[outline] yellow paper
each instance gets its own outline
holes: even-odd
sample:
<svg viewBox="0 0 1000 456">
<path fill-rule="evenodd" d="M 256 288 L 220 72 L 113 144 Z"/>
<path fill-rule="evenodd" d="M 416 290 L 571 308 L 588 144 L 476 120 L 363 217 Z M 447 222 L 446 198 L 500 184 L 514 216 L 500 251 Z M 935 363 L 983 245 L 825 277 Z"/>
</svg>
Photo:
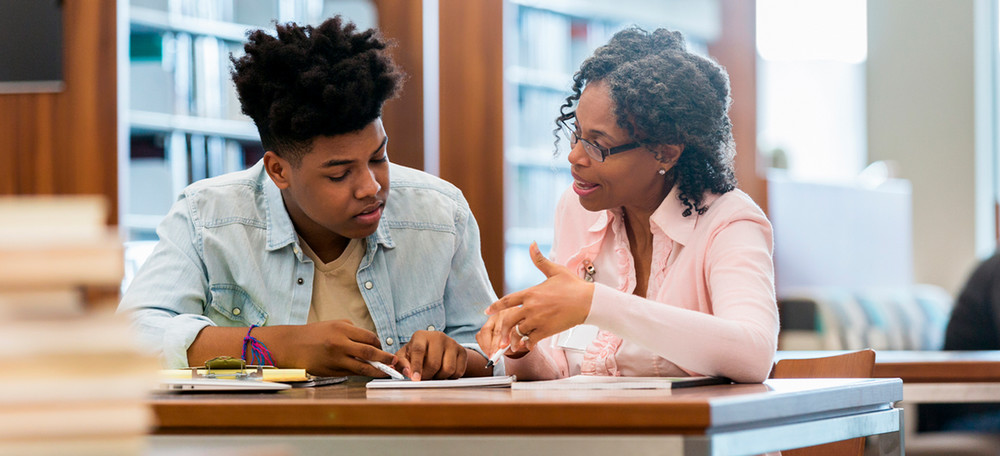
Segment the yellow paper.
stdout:
<svg viewBox="0 0 1000 456">
<path fill-rule="evenodd" d="M 263 370 L 263 380 L 273 382 L 297 382 L 310 380 L 310 378 L 304 369 L 267 368 Z M 179 378 L 177 379 L 191 378 L 191 370 L 187 369 L 171 369 L 169 370 L 161 370 L 161 377 L 166 378 Z M 235 378 L 236 374 L 241 371 L 237 369 L 213 369 L 212 372 L 219 378 Z M 198 369 L 199 374 L 204 375 L 208 372 L 206 369 Z M 247 369 L 246 373 L 252 373 L 256 371 L 255 369 Z"/>
</svg>

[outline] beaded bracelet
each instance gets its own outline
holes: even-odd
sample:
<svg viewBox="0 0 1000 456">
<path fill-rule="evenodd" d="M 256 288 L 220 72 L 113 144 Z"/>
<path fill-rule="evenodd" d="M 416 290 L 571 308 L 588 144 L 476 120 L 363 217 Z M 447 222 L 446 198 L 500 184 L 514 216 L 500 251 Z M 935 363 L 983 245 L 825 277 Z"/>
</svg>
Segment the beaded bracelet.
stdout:
<svg viewBox="0 0 1000 456">
<path fill-rule="evenodd" d="M 251 335 L 251 331 L 258 325 L 252 325 L 248 330 L 247 334 L 243 340 L 243 351 L 242 358 L 249 365 L 275 365 L 267 346 Z M 250 359 L 247 358 L 247 346 L 250 345 Z"/>
</svg>

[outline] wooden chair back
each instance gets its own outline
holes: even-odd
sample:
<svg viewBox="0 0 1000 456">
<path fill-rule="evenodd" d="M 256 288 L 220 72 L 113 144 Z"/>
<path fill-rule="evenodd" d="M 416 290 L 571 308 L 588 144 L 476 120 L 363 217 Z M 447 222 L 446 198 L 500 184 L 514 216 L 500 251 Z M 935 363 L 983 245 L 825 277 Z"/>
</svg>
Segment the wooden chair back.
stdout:
<svg viewBox="0 0 1000 456">
<path fill-rule="evenodd" d="M 875 351 L 870 349 L 822 358 L 798 359 L 785 359 L 777 361 L 771 374 L 771 378 L 872 378 L 875 362 Z M 818 456 L 851 455 L 863 456 L 865 439 L 863 437 L 814 446 L 782 451 L 782 456 Z"/>
</svg>

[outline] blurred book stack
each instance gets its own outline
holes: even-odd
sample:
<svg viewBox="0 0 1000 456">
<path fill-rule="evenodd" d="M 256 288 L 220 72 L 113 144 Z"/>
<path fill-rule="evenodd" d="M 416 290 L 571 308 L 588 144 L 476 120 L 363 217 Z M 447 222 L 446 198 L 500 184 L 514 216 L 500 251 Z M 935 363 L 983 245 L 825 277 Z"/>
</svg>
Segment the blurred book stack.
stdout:
<svg viewBox="0 0 1000 456">
<path fill-rule="evenodd" d="M 123 455 L 144 453 L 145 436 L 152 425 L 152 413 L 145 399 L 157 381 L 157 359 L 137 350 L 127 318 L 115 314 L 123 268 L 122 247 L 116 232 L 106 227 L 107 207 L 98 197 L 31 197 L 0 197 L 0 379 L 0 454 L 35 455 Z"/>
</svg>

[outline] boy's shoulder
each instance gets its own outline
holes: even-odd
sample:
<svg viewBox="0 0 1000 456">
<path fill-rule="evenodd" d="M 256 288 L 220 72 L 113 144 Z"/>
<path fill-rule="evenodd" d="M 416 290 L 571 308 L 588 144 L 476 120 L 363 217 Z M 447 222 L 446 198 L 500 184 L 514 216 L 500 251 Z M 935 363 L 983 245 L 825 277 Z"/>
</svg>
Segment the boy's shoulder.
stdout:
<svg viewBox="0 0 1000 456">
<path fill-rule="evenodd" d="M 441 178 L 419 170 L 396 164 L 390 164 L 390 192 L 394 193 L 393 197 L 414 198 L 439 198 L 463 205 L 466 204 L 461 191 L 454 185 Z"/>
<path fill-rule="evenodd" d="M 470 212 L 468 205 L 461 192 L 456 186 L 440 178 L 422 171 L 391 163 L 390 172 L 390 193 L 383 222 L 391 227 L 399 224 L 407 226 L 415 224 L 453 224 L 457 219 L 468 216 Z"/>
<path fill-rule="evenodd" d="M 263 192 L 263 186 L 260 178 L 263 170 L 263 165 L 261 161 L 247 169 L 233 172 L 209 178 L 199 180 L 188 185 L 183 191 L 183 196 L 188 197 L 192 197 L 200 194 L 219 193 L 224 194 L 228 192 L 243 192 L 248 191 Z"/>
<path fill-rule="evenodd" d="M 390 163 L 390 189 L 426 189 L 436 191 L 448 196 L 458 198 L 461 193 L 457 187 L 443 179 L 423 171 L 407 167 L 400 164 Z"/>
<path fill-rule="evenodd" d="M 222 221 L 247 223 L 255 225 L 262 225 L 268 214 L 268 196 L 265 190 L 265 183 L 262 178 L 267 178 L 262 163 L 258 163 L 247 169 L 197 181 L 185 188 L 179 198 L 187 201 L 186 206 L 197 224 L 216 224 Z"/>
</svg>

